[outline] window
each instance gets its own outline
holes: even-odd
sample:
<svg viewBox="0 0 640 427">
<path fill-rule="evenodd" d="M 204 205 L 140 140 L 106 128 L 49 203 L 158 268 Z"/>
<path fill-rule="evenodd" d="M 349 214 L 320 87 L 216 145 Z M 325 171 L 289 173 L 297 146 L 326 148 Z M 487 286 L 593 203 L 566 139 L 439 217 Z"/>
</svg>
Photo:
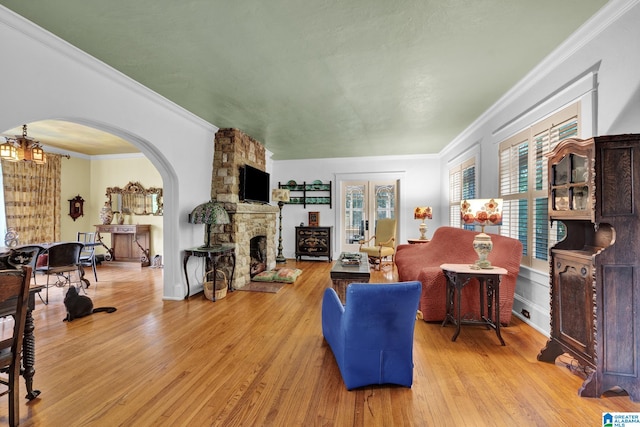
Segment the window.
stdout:
<svg viewBox="0 0 640 427">
<path fill-rule="evenodd" d="M 460 204 L 462 200 L 476 198 L 475 156 L 459 165 L 449 170 L 449 204 L 450 218 L 449 222 L 450 226 L 459 228 L 463 227 L 460 215 Z"/>
<path fill-rule="evenodd" d="M 548 190 L 547 185 L 548 175 L 546 154 L 556 146 L 561 140 L 579 136 L 579 103 L 569 106 L 500 143 L 499 154 L 500 170 L 499 175 L 500 197 L 504 199 L 503 212 L 503 223 L 500 234 L 519 239 L 523 245 L 523 255 L 522 264 L 544 271 L 548 270 L 548 248 L 564 236 L 564 227 L 558 222 L 551 227 L 548 220 Z"/>
<path fill-rule="evenodd" d="M 7 231 L 6 224 L 5 204 L 4 201 L 4 191 L 0 191 L 0 232 L 2 236 L 5 236 Z M 0 162 L 0 188 L 4 189 L 4 185 L 2 175 L 2 167 Z"/>
</svg>

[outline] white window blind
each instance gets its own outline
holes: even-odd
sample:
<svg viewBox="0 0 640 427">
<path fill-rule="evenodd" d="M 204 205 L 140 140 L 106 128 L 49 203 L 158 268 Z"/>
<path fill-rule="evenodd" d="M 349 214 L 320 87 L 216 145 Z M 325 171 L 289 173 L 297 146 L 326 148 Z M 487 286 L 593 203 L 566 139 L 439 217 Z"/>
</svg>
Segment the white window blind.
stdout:
<svg viewBox="0 0 640 427">
<path fill-rule="evenodd" d="M 460 216 L 460 204 L 463 199 L 468 199 L 475 198 L 476 192 L 475 156 L 474 157 L 450 169 L 449 174 L 449 195 L 450 215 L 449 224 L 453 227 L 462 227 L 462 222 Z"/>
<path fill-rule="evenodd" d="M 579 136 L 579 103 L 569 106 L 500 143 L 499 156 L 500 170 L 499 175 L 500 197 L 504 199 L 503 223 L 500 233 L 520 240 L 523 245 L 523 264 L 542 270 L 548 270 L 548 248 L 563 237 L 564 230 L 559 223 L 551 228 L 548 219 L 547 183 L 548 177 L 546 154 L 550 151 L 563 139 Z"/>
</svg>

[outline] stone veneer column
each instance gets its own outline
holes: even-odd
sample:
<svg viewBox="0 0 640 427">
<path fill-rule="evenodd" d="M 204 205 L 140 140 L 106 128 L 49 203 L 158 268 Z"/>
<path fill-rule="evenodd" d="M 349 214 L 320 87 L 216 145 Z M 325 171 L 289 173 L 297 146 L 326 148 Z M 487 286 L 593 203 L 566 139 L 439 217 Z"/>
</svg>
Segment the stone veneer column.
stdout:
<svg viewBox="0 0 640 427">
<path fill-rule="evenodd" d="M 242 287 L 250 281 L 250 239 L 256 236 L 265 236 L 267 240 L 267 269 L 275 268 L 276 249 L 275 244 L 278 207 L 274 206 L 239 202 L 239 171 L 240 167 L 247 164 L 264 171 L 266 163 L 264 145 L 237 129 L 228 128 L 219 130 L 216 134 L 215 139 L 212 184 L 212 199 L 224 204 L 225 209 L 229 212 L 231 223 L 224 226 L 212 227 L 212 239 L 220 243 L 236 243 L 236 268 L 233 283 L 233 287 L 237 289 Z"/>
<path fill-rule="evenodd" d="M 239 168 L 247 164 L 263 171 L 266 169 L 266 150 L 261 143 L 237 129 L 228 128 L 219 130 L 215 136 L 212 187 L 212 198 L 223 203 L 239 203 Z"/>
</svg>

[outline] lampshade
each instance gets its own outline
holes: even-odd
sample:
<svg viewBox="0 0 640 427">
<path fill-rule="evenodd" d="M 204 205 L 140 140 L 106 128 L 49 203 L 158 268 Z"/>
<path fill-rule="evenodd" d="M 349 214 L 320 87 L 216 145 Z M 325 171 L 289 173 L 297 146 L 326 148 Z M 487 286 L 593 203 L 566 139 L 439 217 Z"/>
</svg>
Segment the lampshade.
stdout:
<svg viewBox="0 0 640 427">
<path fill-rule="evenodd" d="M 420 220 L 428 219 L 432 219 L 432 208 L 430 207 L 416 207 L 414 211 L 414 219 L 422 219 Z"/>
<path fill-rule="evenodd" d="M 289 202 L 290 200 L 290 190 L 288 189 L 273 189 L 272 192 L 271 197 L 273 201 L 278 202 Z"/>
<path fill-rule="evenodd" d="M 461 217 L 464 224 L 470 225 L 477 224 L 482 226 L 482 227 L 490 225 L 502 225 L 502 207 L 503 199 L 491 199 L 477 199 L 463 200 L 461 203 Z"/>
<path fill-rule="evenodd" d="M 220 203 L 211 200 L 196 207 L 189 216 L 189 222 L 195 224 L 206 224 L 211 225 L 230 224 L 230 219 L 228 213 Z"/>
</svg>

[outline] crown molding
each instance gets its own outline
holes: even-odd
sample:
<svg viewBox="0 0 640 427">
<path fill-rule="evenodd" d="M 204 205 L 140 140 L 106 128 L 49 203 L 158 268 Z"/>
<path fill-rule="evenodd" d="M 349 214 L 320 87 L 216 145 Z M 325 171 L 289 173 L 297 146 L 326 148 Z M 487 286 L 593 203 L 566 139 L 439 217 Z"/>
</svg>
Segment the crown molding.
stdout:
<svg viewBox="0 0 640 427">
<path fill-rule="evenodd" d="M 214 125 L 185 109 L 105 63 L 69 43 L 4 6 L 0 5 L 0 24 L 13 29 L 21 34 L 50 49 L 76 63 L 87 68 L 167 110 L 188 120 L 194 124 L 208 130 L 217 129 Z"/>
<path fill-rule="evenodd" d="M 461 144 L 467 143 L 469 138 L 488 121 L 507 106 L 519 98 L 536 85 L 548 77 L 549 71 L 555 69 L 570 57 L 585 46 L 613 24 L 622 16 L 639 3 L 640 0 L 611 0 L 581 26 L 552 52 L 546 57 L 517 83 L 446 146 L 438 153 L 443 157 L 451 153 Z"/>
</svg>

